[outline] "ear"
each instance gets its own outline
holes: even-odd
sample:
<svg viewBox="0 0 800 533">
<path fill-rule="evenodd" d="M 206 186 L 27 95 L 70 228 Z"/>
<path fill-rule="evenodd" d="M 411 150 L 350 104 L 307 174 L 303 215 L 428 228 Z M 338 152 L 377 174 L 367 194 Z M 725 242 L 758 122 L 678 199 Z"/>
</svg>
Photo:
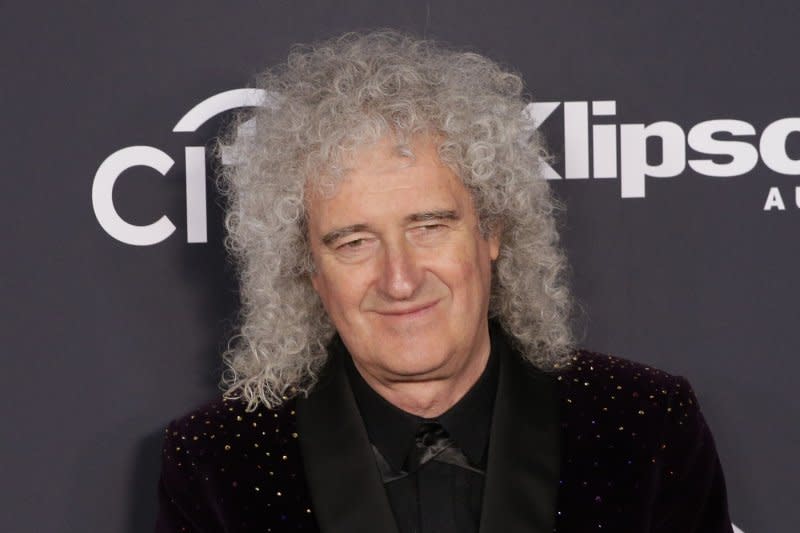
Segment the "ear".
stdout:
<svg viewBox="0 0 800 533">
<path fill-rule="evenodd" d="M 494 234 L 489 237 L 488 241 L 489 245 L 489 254 L 492 261 L 496 261 L 499 256 L 500 245 L 500 241 L 499 236 Z"/>
<path fill-rule="evenodd" d="M 500 225 L 496 224 L 491 230 L 487 238 L 487 242 L 489 246 L 489 253 L 491 261 L 495 261 L 499 257 L 500 245 L 500 237 L 502 229 Z"/>
<path fill-rule="evenodd" d="M 319 288 L 320 280 L 319 275 L 316 269 L 308 275 L 313 288 L 319 295 Z"/>
</svg>

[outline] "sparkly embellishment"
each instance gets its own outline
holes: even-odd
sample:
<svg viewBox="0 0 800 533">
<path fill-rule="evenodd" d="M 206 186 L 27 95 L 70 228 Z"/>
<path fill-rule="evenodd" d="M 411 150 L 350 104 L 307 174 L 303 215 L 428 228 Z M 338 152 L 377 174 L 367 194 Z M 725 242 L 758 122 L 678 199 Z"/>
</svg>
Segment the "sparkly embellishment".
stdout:
<svg viewBox="0 0 800 533">
<path fill-rule="evenodd" d="M 656 472 L 673 484 L 681 471 L 666 447 L 678 444 L 658 439 L 665 420 L 674 430 L 693 425 L 696 411 L 686 385 L 668 374 L 609 356 L 579 351 L 552 380 L 557 386 L 564 415 L 560 422 L 562 436 L 567 440 L 562 459 L 562 478 L 557 482 L 562 501 L 580 501 L 582 513 L 567 513 L 557 510 L 557 531 L 605 532 L 615 530 L 614 516 L 624 511 L 615 495 L 647 490 L 638 474 L 641 470 Z M 283 531 L 292 523 L 292 530 L 313 530 L 313 512 L 303 485 L 303 474 L 292 469 L 287 456 L 297 457 L 297 432 L 292 405 L 272 410 L 259 405 L 253 412 L 247 410 L 244 403 L 229 401 L 212 405 L 170 426 L 166 434 L 165 459 L 181 466 L 187 478 L 213 484 L 223 482 L 232 499 L 240 481 L 247 491 L 238 520 L 242 529 L 258 528 L 251 520 L 256 509 L 265 514 L 260 531 Z M 243 465 L 258 477 L 268 473 L 268 480 L 257 480 L 240 473 Z M 217 454 L 215 465 L 199 460 L 205 453 Z M 226 455 L 218 454 L 222 447 L 207 441 L 216 439 L 218 432 Z M 237 499 L 244 498 L 240 490 Z M 234 448 L 230 442 L 241 444 Z"/>
</svg>

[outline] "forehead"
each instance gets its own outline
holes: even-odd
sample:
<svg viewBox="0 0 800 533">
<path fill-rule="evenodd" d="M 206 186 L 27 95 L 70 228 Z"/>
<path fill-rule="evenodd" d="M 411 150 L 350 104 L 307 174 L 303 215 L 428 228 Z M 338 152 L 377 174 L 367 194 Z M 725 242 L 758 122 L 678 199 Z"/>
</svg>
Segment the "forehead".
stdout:
<svg viewBox="0 0 800 533">
<path fill-rule="evenodd" d="M 317 225 L 328 225 L 349 222 L 354 223 L 353 218 L 369 218 L 393 215 L 406 216 L 414 212 L 437 209 L 453 209 L 461 211 L 471 207 L 470 196 L 459 177 L 439 159 L 436 141 L 428 137 L 418 137 L 408 144 L 399 144 L 389 137 L 355 151 L 341 162 L 338 180 L 322 180 L 321 186 L 310 188 L 307 208 L 310 221 Z"/>
</svg>

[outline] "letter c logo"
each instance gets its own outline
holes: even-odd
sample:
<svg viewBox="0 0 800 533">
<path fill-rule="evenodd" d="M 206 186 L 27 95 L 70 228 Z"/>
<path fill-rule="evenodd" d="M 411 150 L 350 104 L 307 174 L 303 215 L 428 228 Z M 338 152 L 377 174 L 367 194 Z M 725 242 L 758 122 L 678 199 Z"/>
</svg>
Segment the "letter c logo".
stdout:
<svg viewBox="0 0 800 533">
<path fill-rule="evenodd" d="M 145 246 L 156 244 L 166 239 L 175 231 L 176 227 L 165 214 L 152 224 L 140 226 L 128 223 L 119 216 L 113 204 L 113 188 L 118 178 L 125 170 L 137 166 L 144 166 L 154 169 L 164 176 L 174 164 L 174 160 L 161 150 L 148 146 L 131 146 L 119 150 L 108 156 L 100 165 L 95 175 L 92 188 L 92 203 L 95 215 L 102 228 L 113 238 L 130 245 Z"/>
</svg>

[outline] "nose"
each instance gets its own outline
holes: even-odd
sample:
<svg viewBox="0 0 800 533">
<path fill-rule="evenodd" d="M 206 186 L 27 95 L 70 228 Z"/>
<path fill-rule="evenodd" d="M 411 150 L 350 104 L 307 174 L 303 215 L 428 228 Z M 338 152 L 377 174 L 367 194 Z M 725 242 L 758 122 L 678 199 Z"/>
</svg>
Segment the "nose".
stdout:
<svg viewBox="0 0 800 533">
<path fill-rule="evenodd" d="M 379 281 L 378 286 L 380 290 L 387 299 L 398 300 L 407 300 L 412 298 L 421 284 L 424 274 L 412 247 L 403 241 L 392 244 L 388 244 L 384 247 Z"/>
</svg>

